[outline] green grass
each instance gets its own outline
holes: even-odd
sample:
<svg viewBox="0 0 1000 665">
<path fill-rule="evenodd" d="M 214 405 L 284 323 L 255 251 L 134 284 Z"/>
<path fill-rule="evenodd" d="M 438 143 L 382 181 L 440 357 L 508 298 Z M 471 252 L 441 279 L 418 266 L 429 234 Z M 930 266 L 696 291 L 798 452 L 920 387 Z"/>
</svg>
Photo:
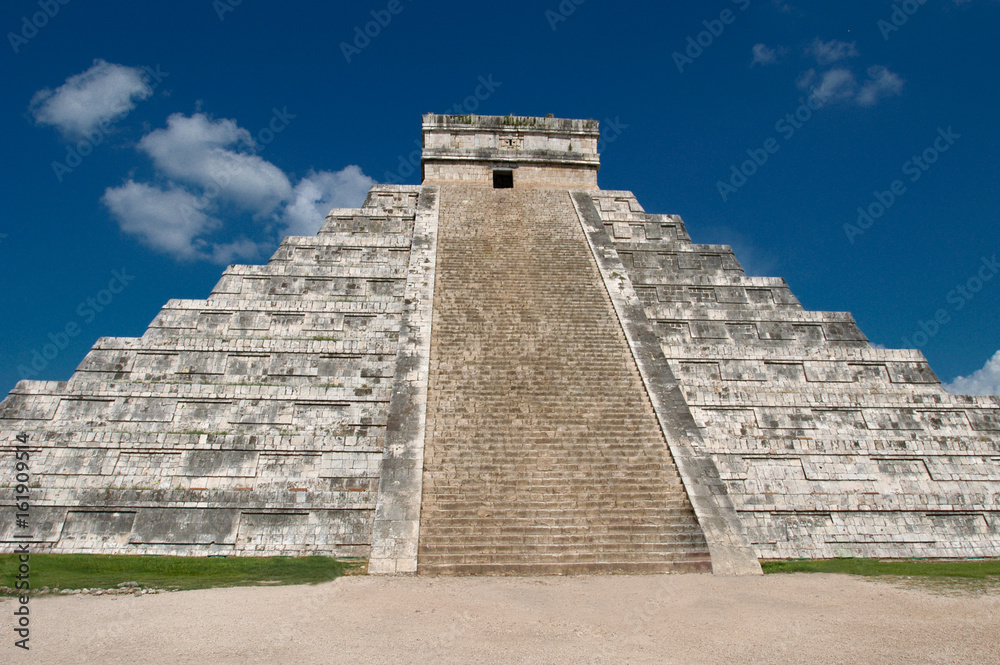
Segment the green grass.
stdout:
<svg viewBox="0 0 1000 665">
<path fill-rule="evenodd" d="M 824 560 L 773 560 L 760 562 L 765 574 L 782 573 L 833 573 L 866 576 L 884 576 L 986 579 L 1000 575 L 1000 561 L 993 560 L 939 561 L 915 560 L 885 560 L 854 558 Z"/>
<path fill-rule="evenodd" d="M 44 587 L 66 589 L 96 588 L 105 589 L 115 588 L 121 582 L 135 582 L 148 588 L 189 590 L 218 587 L 249 586 L 264 582 L 283 584 L 314 584 L 332 580 L 356 568 L 358 564 L 325 557 L 281 557 L 261 558 L 239 557 L 184 557 L 33 554 L 30 559 L 31 571 L 31 585 L 35 590 Z M 0 585 L 13 588 L 18 564 L 17 555 L 0 555 Z"/>
</svg>

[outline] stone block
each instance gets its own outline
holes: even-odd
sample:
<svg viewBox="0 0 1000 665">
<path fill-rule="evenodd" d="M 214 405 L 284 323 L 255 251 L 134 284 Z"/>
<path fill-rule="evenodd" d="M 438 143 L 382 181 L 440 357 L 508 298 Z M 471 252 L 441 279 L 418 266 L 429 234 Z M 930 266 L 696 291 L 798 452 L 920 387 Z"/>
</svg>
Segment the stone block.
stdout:
<svg viewBox="0 0 1000 665">
<path fill-rule="evenodd" d="M 239 521 L 239 511 L 232 509 L 159 508 L 139 508 L 136 514 L 135 521 L 129 539 L 130 543 L 182 545 L 235 544 Z"/>
</svg>

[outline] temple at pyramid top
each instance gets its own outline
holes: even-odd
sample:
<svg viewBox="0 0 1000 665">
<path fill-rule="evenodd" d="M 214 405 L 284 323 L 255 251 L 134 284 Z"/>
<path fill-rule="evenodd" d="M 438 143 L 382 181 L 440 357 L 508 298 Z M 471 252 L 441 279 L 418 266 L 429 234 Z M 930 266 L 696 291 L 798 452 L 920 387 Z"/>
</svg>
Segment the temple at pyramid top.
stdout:
<svg viewBox="0 0 1000 665">
<path fill-rule="evenodd" d="M 515 116 L 461 116 L 428 114 L 423 117 L 423 147 L 422 168 L 424 184 L 442 184 L 447 183 L 490 186 L 498 188 L 550 187 L 583 189 L 597 189 L 599 125 L 595 120 L 562 119 Z"/>
</svg>

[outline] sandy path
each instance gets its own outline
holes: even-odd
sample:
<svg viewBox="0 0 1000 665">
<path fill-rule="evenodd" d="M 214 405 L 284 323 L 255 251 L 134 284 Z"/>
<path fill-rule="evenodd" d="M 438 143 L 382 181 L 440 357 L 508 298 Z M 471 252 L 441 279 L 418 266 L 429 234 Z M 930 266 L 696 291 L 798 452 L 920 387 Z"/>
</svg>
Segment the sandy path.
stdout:
<svg viewBox="0 0 1000 665">
<path fill-rule="evenodd" d="M 94 663 L 228 664 L 233 663 L 349 663 L 353 665 L 389 663 L 795 663 L 893 663 L 1000 663 L 1000 595 L 943 596 L 852 577 L 827 575 L 783 575 L 753 578 L 723 578 L 704 575 L 534 578 L 345 578 L 320 586 L 224 589 L 132 597 L 51 597 L 32 600 L 32 651 L 26 654 L 12 646 L 10 600 L 0 601 L 0 663 L 36 662 L 51 665 Z"/>
</svg>

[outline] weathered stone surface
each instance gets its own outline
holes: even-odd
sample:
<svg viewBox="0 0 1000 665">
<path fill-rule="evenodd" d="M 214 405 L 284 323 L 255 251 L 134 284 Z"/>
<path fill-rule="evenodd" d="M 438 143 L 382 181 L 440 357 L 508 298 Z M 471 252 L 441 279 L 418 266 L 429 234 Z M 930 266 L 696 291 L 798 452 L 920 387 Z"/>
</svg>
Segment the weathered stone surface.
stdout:
<svg viewBox="0 0 1000 665">
<path fill-rule="evenodd" d="M 433 302 L 435 283 L 439 204 L 439 188 L 429 186 L 422 189 L 416 214 L 404 311 L 401 321 L 392 396 L 389 406 L 386 446 L 382 462 L 379 489 L 368 569 L 373 574 L 414 573 L 417 568 L 417 552 L 421 500 Z"/>
<path fill-rule="evenodd" d="M 605 230 L 590 193 L 580 191 L 572 193 L 574 205 L 619 319 L 673 459 L 676 464 L 711 553 L 712 568 L 715 573 L 732 575 L 761 574 L 761 568 L 733 505 L 714 461 L 705 451 L 699 430 L 684 399 L 679 385 L 663 355 L 654 332 L 645 315 L 641 303 Z"/>
<path fill-rule="evenodd" d="M 550 118 L 470 116 L 446 116 L 430 114 L 423 117 L 424 145 L 422 163 L 424 184 L 463 184 L 491 187 L 495 171 L 510 171 L 515 188 L 536 187 L 563 189 L 596 189 L 599 160 L 597 149 L 600 138 L 598 123 L 592 120 L 574 120 Z"/>
<path fill-rule="evenodd" d="M 597 267 L 589 251 L 568 191 L 536 188 L 501 190 L 485 187 L 442 185 L 418 573 L 487 573 L 657 572 L 711 569 L 707 548 Z"/>
<path fill-rule="evenodd" d="M 0 405 L 0 457 L 13 457 L 17 434 L 27 434 L 31 453 L 31 529 L 35 551 L 109 553 L 356 556 L 369 558 L 371 573 L 546 573 L 710 569 L 725 574 L 759 573 L 756 557 L 1000 557 L 1000 398 L 947 395 L 919 351 L 873 349 L 848 313 L 806 312 L 781 278 L 746 276 L 729 246 L 693 244 L 680 216 L 647 214 L 630 192 L 598 190 L 597 122 L 548 118 L 428 116 L 424 116 L 424 186 L 374 186 L 362 208 L 332 210 L 316 237 L 287 237 L 265 266 L 229 266 L 206 300 L 170 300 L 140 338 L 101 338 L 67 382 L 21 382 Z M 16 548 L 14 507 L 0 504 L 0 552 Z"/>
<path fill-rule="evenodd" d="M 994 431 L 1000 399 L 948 395 L 919 351 L 874 349 L 846 313 L 805 312 L 781 279 L 745 276 L 728 246 L 693 245 L 679 216 L 646 215 L 630 192 L 588 192 L 644 309 L 700 430 L 700 446 L 714 460 L 757 555 L 763 558 L 857 556 L 880 557 L 1000 557 L 1000 488 L 995 479 L 1000 466 L 1000 439 Z"/>
<path fill-rule="evenodd" d="M 102 338 L 67 382 L 21 382 L 0 408 L 0 455 L 10 452 L 16 433 L 28 433 L 32 456 L 32 525 L 37 549 L 55 552 L 368 556 L 408 273 L 419 187 L 374 187 L 361 210 L 333 210 L 315 238 L 287 237 L 266 266 L 230 266 L 207 301 L 169 301 L 140 339 Z M 13 517 L 4 506 L 0 548 L 13 549 Z"/>
</svg>

